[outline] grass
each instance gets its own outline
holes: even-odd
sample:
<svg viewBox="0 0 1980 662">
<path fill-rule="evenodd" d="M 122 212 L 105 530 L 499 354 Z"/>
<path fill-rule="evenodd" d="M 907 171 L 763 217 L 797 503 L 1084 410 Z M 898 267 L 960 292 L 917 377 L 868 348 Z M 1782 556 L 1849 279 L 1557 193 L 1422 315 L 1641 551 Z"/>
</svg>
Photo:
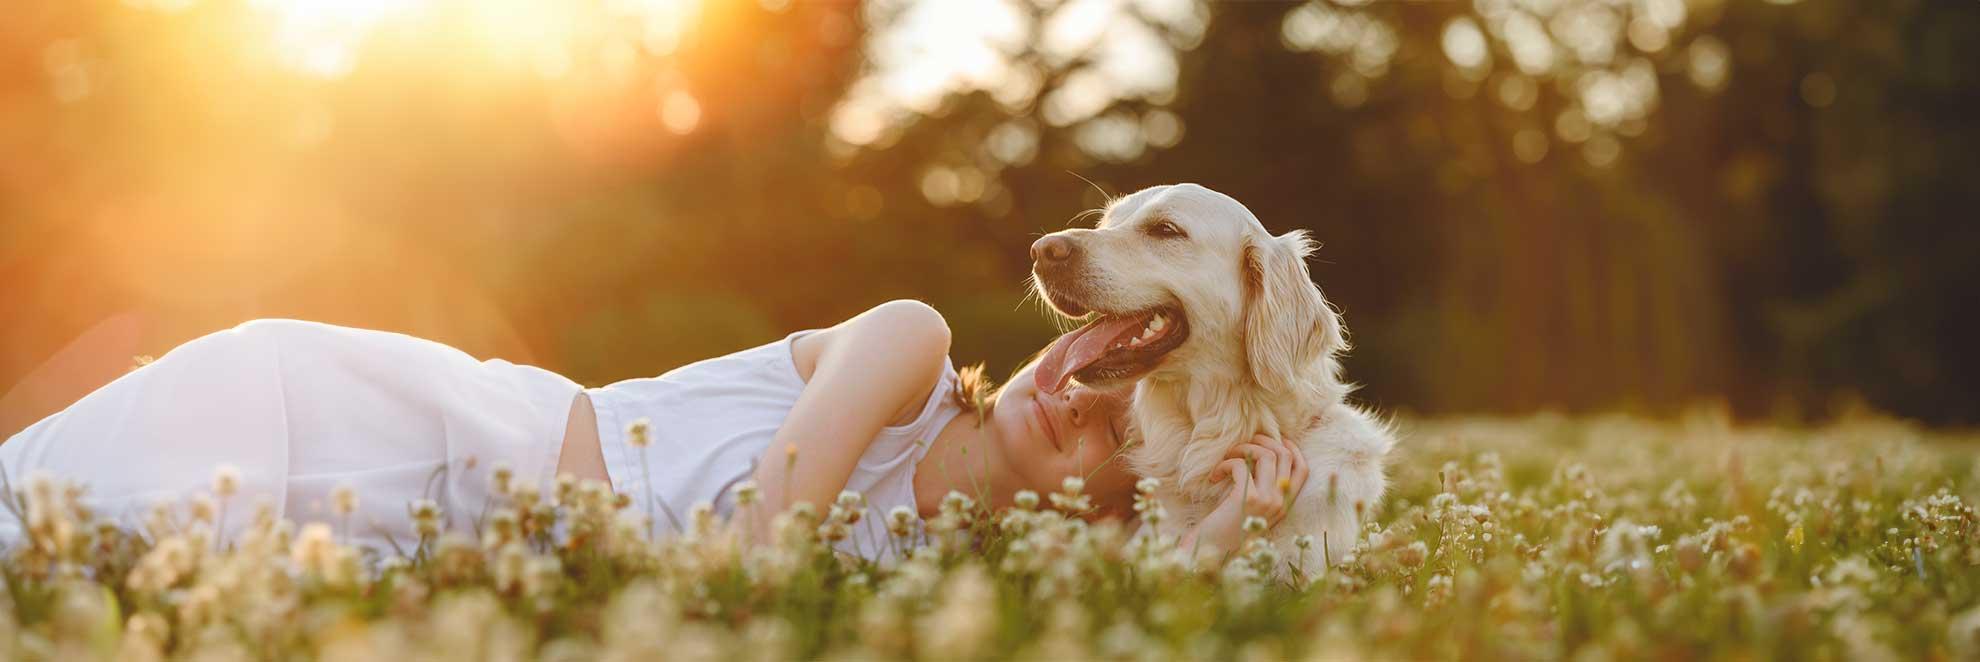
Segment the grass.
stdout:
<svg viewBox="0 0 1980 662">
<path fill-rule="evenodd" d="M 480 537 L 429 530 L 406 559 L 369 559 L 341 543 L 334 526 L 293 527 L 256 512 L 247 535 L 218 552 L 205 525 L 226 503 L 184 522 L 161 516 L 140 533 L 95 526 L 72 491 L 46 477 L 27 482 L 10 505 L 29 514 L 35 542 L 9 551 L 0 603 L 0 659 L 939 659 L 1629 658 L 1720 659 L 1980 658 L 1980 527 L 1971 504 L 1980 494 L 1976 439 L 1880 419 L 1805 429 L 1732 426 L 1706 415 L 1668 423 L 1617 417 L 1412 422 L 1392 467 L 1393 489 L 1351 557 L 1300 589 L 1265 580 L 1276 555 L 1257 546 L 1226 564 L 1191 569 L 1158 541 L 1134 541 L 1116 525 L 1087 525 L 1047 509 L 988 513 L 959 498 L 904 537 L 921 545 L 906 560 L 877 564 L 834 554 L 824 542 L 850 514 L 843 508 L 778 515 L 776 543 L 744 547 L 707 511 L 689 512 L 686 534 L 653 544 L 622 498 L 597 485 L 561 484 L 554 494 L 515 493 L 486 514 Z M 408 516 L 439 518 L 424 505 Z"/>
</svg>

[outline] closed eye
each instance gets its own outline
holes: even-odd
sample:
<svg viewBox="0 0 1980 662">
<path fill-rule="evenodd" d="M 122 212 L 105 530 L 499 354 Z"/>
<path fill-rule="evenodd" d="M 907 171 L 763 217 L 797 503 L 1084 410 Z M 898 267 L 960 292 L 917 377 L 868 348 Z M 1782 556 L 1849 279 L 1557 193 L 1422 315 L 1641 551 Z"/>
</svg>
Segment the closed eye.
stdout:
<svg viewBox="0 0 1980 662">
<path fill-rule="evenodd" d="M 1187 237 L 1186 233 L 1172 221 L 1164 220 L 1144 225 L 1144 233 L 1154 237 L 1164 239 L 1182 239 Z"/>
</svg>

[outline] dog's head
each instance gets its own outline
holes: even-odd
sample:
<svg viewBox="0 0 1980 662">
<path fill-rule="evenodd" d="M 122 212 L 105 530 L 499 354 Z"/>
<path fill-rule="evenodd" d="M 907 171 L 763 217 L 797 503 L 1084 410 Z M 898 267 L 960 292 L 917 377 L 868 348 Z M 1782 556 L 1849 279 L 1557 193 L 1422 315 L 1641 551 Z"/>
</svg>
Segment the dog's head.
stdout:
<svg viewBox="0 0 1980 662">
<path fill-rule="evenodd" d="M 1270 393 L 1289 393 L 1305 376 L 1338 384 L 1337 353 L 1347 348 L 1341 322 L 1310 277 L 1305 261 L 1316 246 L 1303 229 L 1273 237 L 1247 208 L 1228 196 L 1191 183 L 1148 188 L 1111 202 L 1095 229 L 1068 229 L 1045 236 L 1031 246 L 1037 291 L 1060 313 L 1070 317 L 1094 316 L 1092 321 L 1058 339 L 1041 359 L 1036 373 L 1039 389 L 1056 392 L 1072 379 L 1101 388 L 1128 383 L 1174 365 L 1193 371 L 1224 369 Z"/>
</svg>

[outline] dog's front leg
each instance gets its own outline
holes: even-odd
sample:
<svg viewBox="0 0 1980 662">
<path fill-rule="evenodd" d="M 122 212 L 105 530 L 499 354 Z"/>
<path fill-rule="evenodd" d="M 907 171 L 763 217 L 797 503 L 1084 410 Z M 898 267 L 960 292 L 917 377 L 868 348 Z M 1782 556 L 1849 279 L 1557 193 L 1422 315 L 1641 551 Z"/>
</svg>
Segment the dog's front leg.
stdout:
<svg viewBox="0 0 1980 662">
<path fill-rule="evenodd" d="M 1391 430 L 1360 410 L 1346 405 L 1335 405 L 1322 416 L 1321 423 L 1296 441 L 1308 461 L 1309 477 L 1285 519 L 1275 528 L 1273 538 L 1289 564 L 1283 569 L 1310 580 L 1319 577 L 1329 565 L 1343 562 L 1355 549 L 1365 520 L 1372 516 L 1386 489 L 1386 458 L 1395 441 Z M 1310 536 L 1305 547 L 1294 543 L 1302 536 Z"/>
</svg>

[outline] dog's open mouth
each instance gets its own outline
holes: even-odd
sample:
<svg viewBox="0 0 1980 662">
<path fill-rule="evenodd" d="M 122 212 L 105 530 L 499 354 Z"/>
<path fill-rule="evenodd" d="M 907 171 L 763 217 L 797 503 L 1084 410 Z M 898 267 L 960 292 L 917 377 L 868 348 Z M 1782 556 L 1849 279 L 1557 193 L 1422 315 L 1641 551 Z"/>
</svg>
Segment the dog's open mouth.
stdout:
<svg viewBox="0 0 1980 662">
<path fill-rule="evenodd" d="M 1098 386 L 1136 378 L 1155 368 L 1164 356 L 1178 347 L 1187 339 L 1189 331 L 1186 316 L 1176 307 L 1164 306 L 1136 312 L 1114 315 L 1102 313 L 1083 326 L 1058 338 L 1039 360 L 1034 377 L 1037 388 L 1044 393 L 1057 393 L 1075 378 L 1085 384 Z"/>
</svg>

